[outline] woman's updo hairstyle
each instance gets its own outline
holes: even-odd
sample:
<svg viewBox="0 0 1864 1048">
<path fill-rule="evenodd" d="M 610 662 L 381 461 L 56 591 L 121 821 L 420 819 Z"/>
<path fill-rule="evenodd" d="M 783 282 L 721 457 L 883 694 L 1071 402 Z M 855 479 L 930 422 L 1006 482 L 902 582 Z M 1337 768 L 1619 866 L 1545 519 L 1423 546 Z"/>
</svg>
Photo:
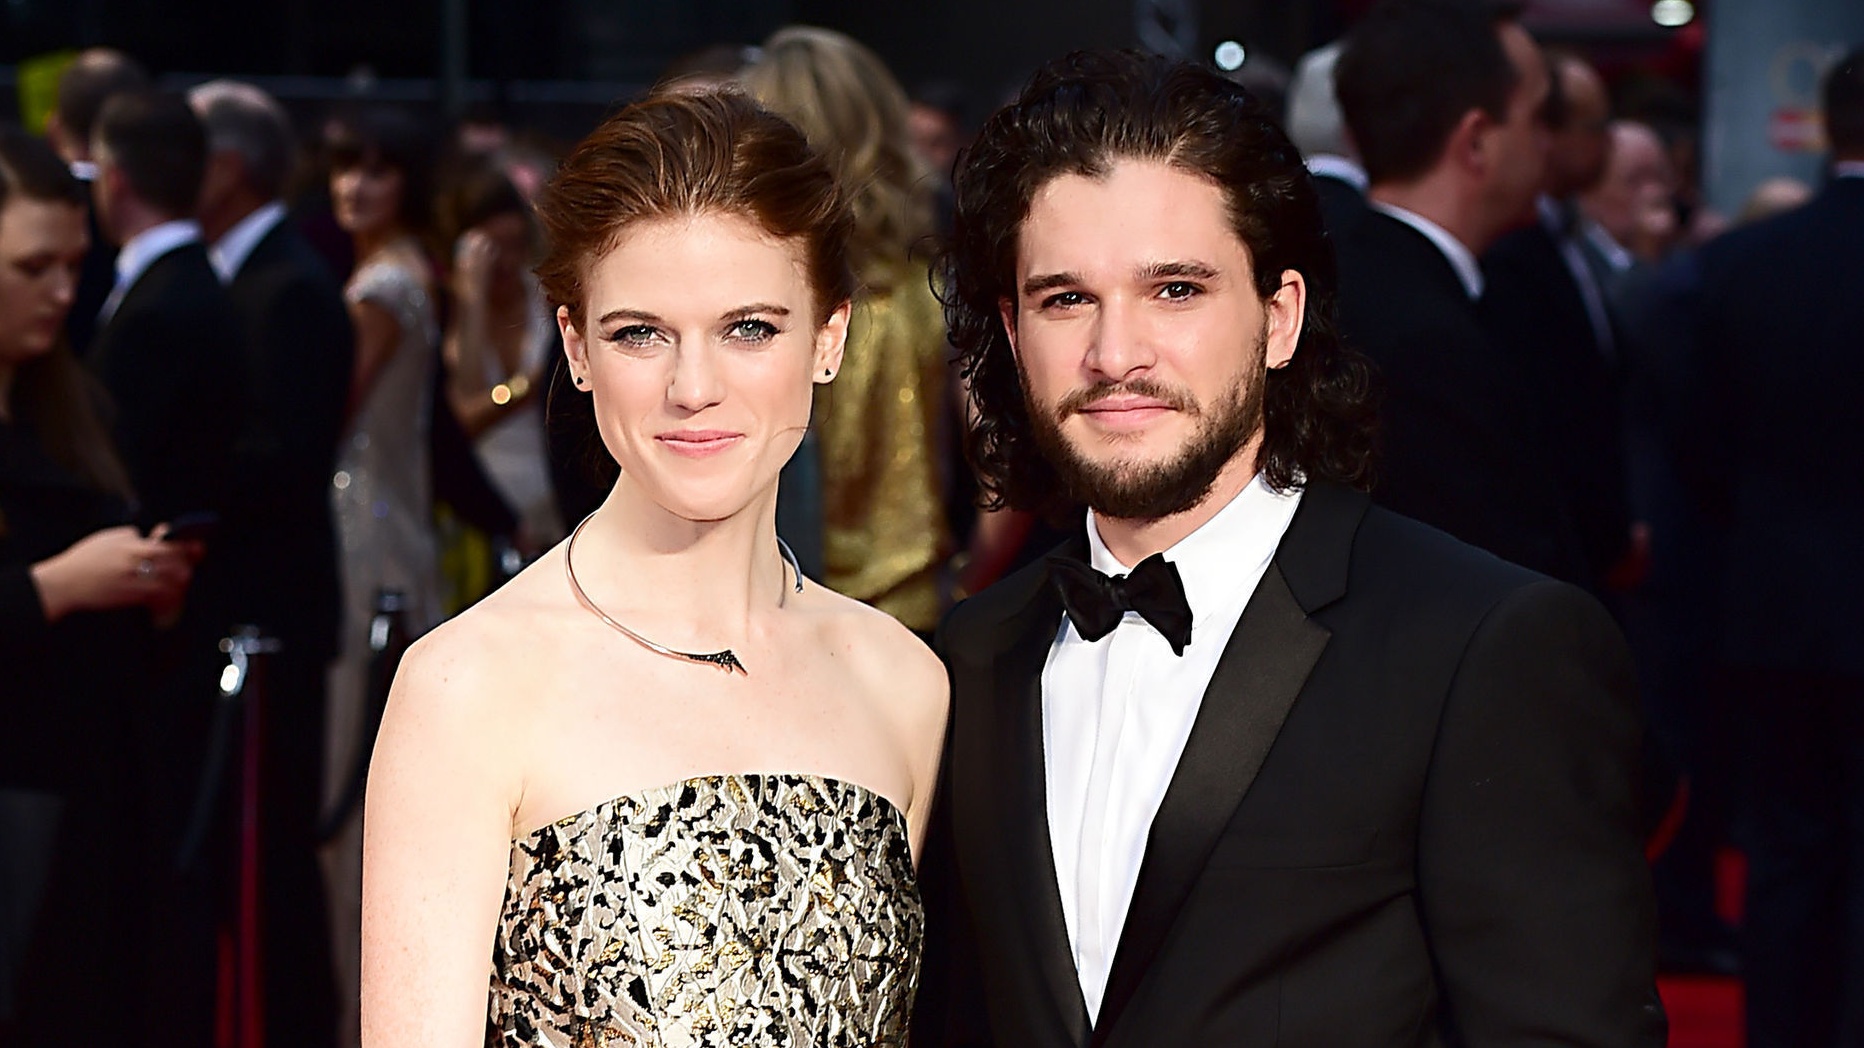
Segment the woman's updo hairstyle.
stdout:
<svg viewBox="0 0 1864 1048">
<path fill-rule="evenodd" d="M 644 220 L 711 213 L 743 216 L 773 238 L 800 241 L 819 324 L 854 293 L 854 280 L 847 252 L 853 224 L 849 206 L 832 170 L 794 126 L 733 89 L 693 94 L 661 93 L 632 104 L 607 120 L 575 148 L 538 199 L 537 212 L 548 246 L 536 273 L 551 305 L 567 307 L 572 323 L 581 330 L 585 322 L 585 284 L 595 262 L 614 246 L 631 224 Z"/>
</svg>

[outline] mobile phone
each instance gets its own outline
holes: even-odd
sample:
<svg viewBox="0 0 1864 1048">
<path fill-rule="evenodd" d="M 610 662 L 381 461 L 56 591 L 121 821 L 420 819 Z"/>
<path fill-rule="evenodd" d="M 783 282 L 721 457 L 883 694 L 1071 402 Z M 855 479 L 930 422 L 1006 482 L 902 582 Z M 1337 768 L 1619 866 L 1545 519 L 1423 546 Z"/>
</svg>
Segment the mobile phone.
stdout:
<svg viewBox="0 0 1864 1048">
<path fill-rule="evenodd" d="M 162 540 L 168 542 L 207 542 L 215 535 L 220 522 L 219 514 L 209 511 L 182 513 L 172 519 Z"/>
</svg>

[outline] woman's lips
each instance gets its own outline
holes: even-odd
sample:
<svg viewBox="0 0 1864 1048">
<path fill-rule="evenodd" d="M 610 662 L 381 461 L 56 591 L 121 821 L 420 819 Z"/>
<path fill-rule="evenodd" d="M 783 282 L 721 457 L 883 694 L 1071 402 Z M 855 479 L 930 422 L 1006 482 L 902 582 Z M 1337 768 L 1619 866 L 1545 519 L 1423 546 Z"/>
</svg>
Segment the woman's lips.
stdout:
<svg viewBox="0 0 1864 1048">
<path fill-rule="evenodd" d="M 687 430 L 659 434 L 656 439 L 669 450 L 676 454 L 696 458 L 706 457 L 726 450 L 743 439 L 743 434 L 729 431 L 711 430 Z"/>
</svg>

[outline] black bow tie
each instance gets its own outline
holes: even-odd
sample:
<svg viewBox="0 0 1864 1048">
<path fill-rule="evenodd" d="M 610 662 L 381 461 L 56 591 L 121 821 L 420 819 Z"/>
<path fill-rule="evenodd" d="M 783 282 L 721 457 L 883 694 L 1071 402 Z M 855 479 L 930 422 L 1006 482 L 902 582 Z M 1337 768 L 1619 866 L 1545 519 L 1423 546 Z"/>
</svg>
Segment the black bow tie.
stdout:
<svg viewBox="0 0 1864 1048">
<path fill-rule="evenodd" d="M 1193 618 L 1178 569 L 1160 554 L 1155 554 L 1142 561 L 1129 575 L 1111 577 L 1076 559 L 1059 556 L 1049 558 L 1050 576 L 1058 591 L 1070 621 L 1085 640 L 1094 643 L 1113 631 L 1127 610 L 1136 612 L 1163 635 L 1179 657 L 1191 640 Z"/>
</svg>

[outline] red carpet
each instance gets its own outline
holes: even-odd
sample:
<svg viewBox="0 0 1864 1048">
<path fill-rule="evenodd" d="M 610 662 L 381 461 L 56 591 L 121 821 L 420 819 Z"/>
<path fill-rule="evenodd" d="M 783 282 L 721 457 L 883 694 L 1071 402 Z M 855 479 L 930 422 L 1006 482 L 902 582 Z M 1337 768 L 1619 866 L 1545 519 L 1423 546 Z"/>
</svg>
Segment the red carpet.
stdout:
<svg viewBox="0 0 1864 1048">
<path fill-rule="evenodd" d="M 1742 1048 L 1742 995 L 1739 980 L 1710 976 L 1679 976 L 1660 977 L 1659 987 L 1670 1022 L 1669 1048 Z"/>
<path fill-rule="evenodd" d="M 1710 976 L 1666 975 L 1659 978 L 1659 988 L 1670 1022 L 1669 1048 L 1740 1048 L 1744 1045 L 1741 983 L 1736 979 Z M 1725 851 L 1718 856 L 1716 908 L 1723 919 L 1738 926 L 1745 883 L 1745 862 L 1738 852 Z"/>
</svg>

